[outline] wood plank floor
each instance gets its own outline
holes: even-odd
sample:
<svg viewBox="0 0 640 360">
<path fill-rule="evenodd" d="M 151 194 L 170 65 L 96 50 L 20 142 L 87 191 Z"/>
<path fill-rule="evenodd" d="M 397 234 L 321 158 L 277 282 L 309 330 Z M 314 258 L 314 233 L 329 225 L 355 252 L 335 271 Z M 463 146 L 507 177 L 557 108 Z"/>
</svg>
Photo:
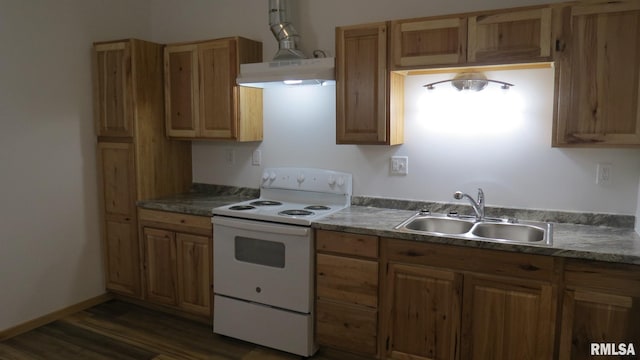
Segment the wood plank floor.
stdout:
<svg viewBox="0 0 640 360">
<path fill-rule="evenodd" d="M 4 341 L 0 343 L 0 359 L 30 360 L 35 359 L 57 360 L 84 359 L 92 360 L 113 359 L 131 360 L 136 359 L 172 360 L 180 359 L 249 360 L 296 360 L 302 357 L 273 350 L 238 340 L 213 334 L 210 326 L 182 318 L 117 300 L 111 300 L 107 302 Z M 322 348 L 311 360 L 369 360 L 371 359 Z"/>
</svg>

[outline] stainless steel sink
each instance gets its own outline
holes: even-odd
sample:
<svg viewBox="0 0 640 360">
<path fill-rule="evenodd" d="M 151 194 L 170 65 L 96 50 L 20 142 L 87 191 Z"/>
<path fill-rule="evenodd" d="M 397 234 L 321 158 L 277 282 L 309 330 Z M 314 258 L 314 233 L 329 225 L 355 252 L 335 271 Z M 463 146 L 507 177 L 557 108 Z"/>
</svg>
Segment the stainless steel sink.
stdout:
<svg viewBox="0 0 640 360">
<path fill-rule="evenodd" d="M 524 221 L 517 222 L 513 219 L 486 219 L 477 223 L 473 217 L 467 218 L 453 217 L 442 214 L 434 214 L 423 212 L 419 212 L 393 228 L 400 231 L 430 235 L 477 240 L 484 240 L 511 243 L 550 246 L 552 242 L 552 224 L 540 222 Z"/>
<path fill-rule="evenodd" d="M 405 229 L 435 233 L 452 234 L 460 234 L 468 232 L 473 227 L 474 223 L 472 222 L 458 219 L 438 217 L 428 216 L 424 216 L 422 217 L 418 217 L 413 219 L 405 225 Z"/>
<path fill-rule="evenodd" d="M 545 238 L 545 229 L 540 227 L 522 224 L 498 223 L 477 223 L 473 228 L 471 234 L 484 238 L 517 242 L 530 243 L 544 242 Z"/>
</svg>

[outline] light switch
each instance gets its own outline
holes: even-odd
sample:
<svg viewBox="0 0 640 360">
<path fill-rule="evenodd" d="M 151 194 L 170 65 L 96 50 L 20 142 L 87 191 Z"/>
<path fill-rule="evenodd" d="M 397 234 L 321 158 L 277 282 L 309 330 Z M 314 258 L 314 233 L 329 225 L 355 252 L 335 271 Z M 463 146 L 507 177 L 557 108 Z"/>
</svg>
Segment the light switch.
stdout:
<svg viewBox="0 0 640 360">
<path fill-rule="evenodd" d="M 392 175 L 407 175 L 408 173 L 408 156 L 392 156 L 391 158 L 390 173 Z"/>
</svg>

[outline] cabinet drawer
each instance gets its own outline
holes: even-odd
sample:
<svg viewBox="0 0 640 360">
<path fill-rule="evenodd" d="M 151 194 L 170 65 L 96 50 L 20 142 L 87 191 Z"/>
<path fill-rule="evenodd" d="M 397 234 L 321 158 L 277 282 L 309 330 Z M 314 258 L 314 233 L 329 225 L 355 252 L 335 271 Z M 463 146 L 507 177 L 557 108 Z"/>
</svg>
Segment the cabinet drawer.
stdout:
<svg viewBox="0 0 640 360">
<path fill-rule="evenodd" d="M 317 277 L 316 281 L 317 291 L 317 297 L 347 302 L 376 308 L 378 303 L 378 263 L 374 261 L 356 259 L 324 254 L 317 254 Z"/>
<path fill-rule="evenodd" d="M 373 258 L 378 258 L 378 238 L 375 236 L 354 234 L 341 232 L 318 230 L 316 233 L 316 249 L 322 251 L 333 252 L 342 254 Z"/>
<path fill-rule="evenodd" d="M 580 288 L 603 289 L 610 293 L 624 294 L 636 297 L 640 297 L 640 266 L 625 264 L 605 263 L 593 261 L 571 260 L 565 261 L 564 276 L 565 285 L 569 288 Z"/>
<path fill-rule="evenodd" d="M 165 224 L 188 227 L 198 228 L 204 230 L 211 231 L 212 228 L 211 217 L 184 214 L 162 211 L 158 211 L 139 208 L 138 210 L 139 220 L 142 221 L 159 222 Z"/>
<path fill-rule="evenodd" d="M 471 272 L 499 276 L 518 277 L 524 279 L 547 281 L 552 281 L 554 277 L 555 262 L 553 257 L 549 256 L 527 254 L 485 249 L 478 249 L 458 246 L 424 243 L 416 241 L 409 241 L 389 239 L 384 239 L 383 247 L 387 254 L 388 260 L 401 262 L 418 264 L 449 269 L 455 269 L 461 272 Z"/>
<path fill-rule="evenodd" d="M 322 300 L 318 300 L 316 306 L 316 330 L 317 340 L 319 344 L 331 347 L 369 355 L 375 355 L 377 346 L 377 311 L 373 309 L 348 305 Z"/>
</svg>

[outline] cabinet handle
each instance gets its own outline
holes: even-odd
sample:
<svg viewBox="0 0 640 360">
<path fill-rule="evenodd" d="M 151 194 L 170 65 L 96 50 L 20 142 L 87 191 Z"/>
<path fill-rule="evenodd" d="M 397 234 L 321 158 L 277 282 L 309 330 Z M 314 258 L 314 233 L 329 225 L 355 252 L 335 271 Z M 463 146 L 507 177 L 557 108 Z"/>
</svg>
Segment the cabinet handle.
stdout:
<svg viewBox="0 0 640 360">
<path fill-rule="evenodd" d="M 555 50 L 560 52 L 564 51 L 566 47 L 566 43 L 565 42 L 560 40 L 561 39 L 556 39 L 555 46 Z"/>
</svg>

